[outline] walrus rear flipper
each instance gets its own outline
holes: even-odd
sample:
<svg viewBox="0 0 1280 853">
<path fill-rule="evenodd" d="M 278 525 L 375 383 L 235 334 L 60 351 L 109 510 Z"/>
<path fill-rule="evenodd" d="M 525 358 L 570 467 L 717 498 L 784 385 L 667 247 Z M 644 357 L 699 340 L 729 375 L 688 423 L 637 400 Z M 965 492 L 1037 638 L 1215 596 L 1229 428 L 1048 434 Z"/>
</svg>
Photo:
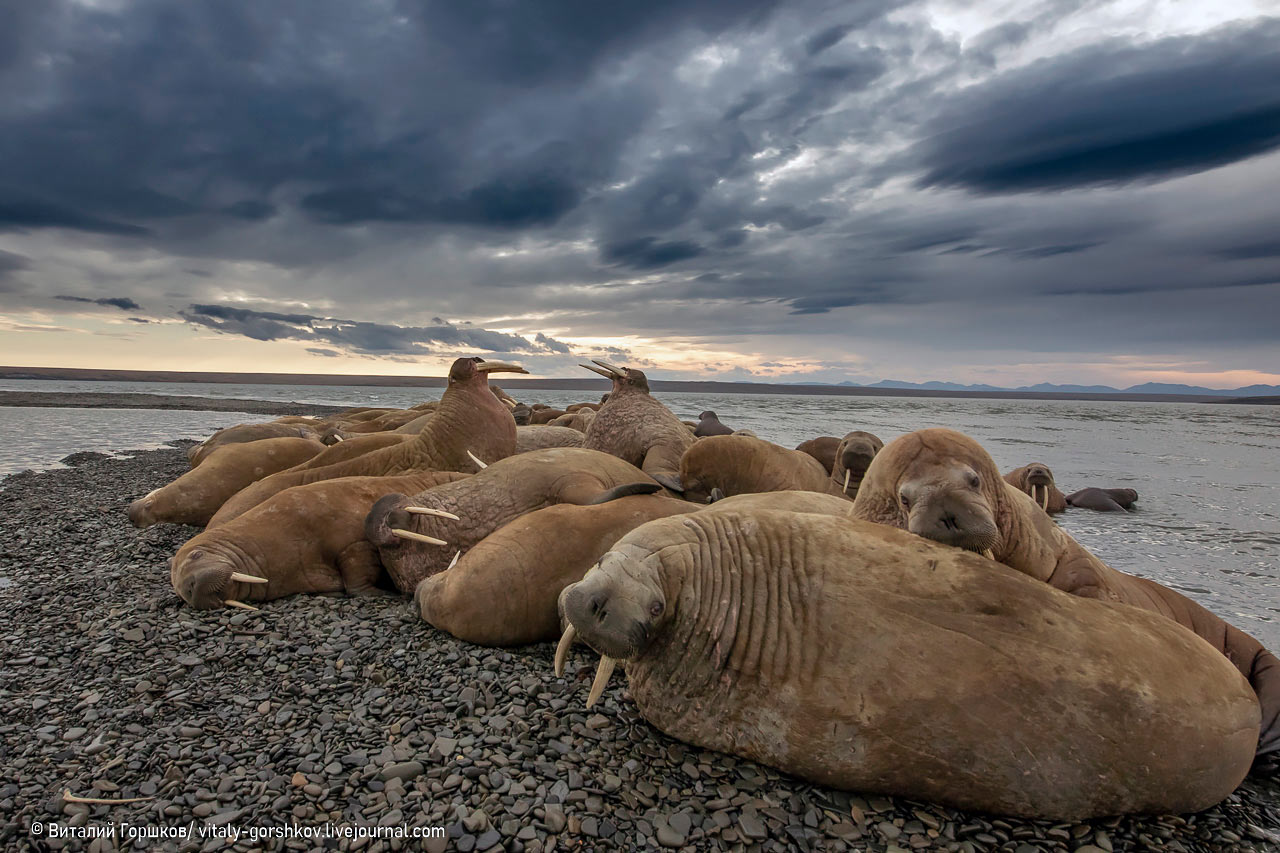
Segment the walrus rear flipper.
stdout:
<svg viewBox="0 0 1280 853">
<path fill-rule="evenodd" d="M 663 487 L 655 483 L 638 482 L 616 486 L 601 493 L 589 501 L 587 505 L 603 504 L 626 496 L 654 494 L 661 491 Z"/>
<path fill-rule="evenodd" d="M 1248 675 L 1248 679 L 1256 694 L 1261 707 L 1261 721 L 1257 751 L 1258 756 L 1267 756 L 1271 774 L 1280 769 L 1280 658 L 1264 648 L 1260 648 L 1254 658 L 1252 668 Z"/>
<path fill-rule="evenodd" d="M 677 493 L 683 493 L 684 489 L 683 485 L 678 475 L 666 472 L 646 472 L 665 488 Z"/>
</svg>

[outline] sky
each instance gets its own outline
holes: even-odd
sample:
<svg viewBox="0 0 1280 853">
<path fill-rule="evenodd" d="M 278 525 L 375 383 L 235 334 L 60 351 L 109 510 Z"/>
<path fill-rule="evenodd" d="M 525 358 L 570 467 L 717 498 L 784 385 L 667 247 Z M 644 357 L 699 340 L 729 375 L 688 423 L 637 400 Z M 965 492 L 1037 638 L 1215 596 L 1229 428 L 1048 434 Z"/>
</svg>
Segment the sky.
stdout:
<svg viewBox="0 0 1280 853">
<path fill-rule="evenodd" d="M 868 383 L 884 379 L 995 384 L 1176 382 L 1226 388 L 1280 380 L 1280 0 L 865 0 L 858 2 L 731 0 L 409 2 L 405 0 L 0 1 L 0 365 L 439 376 L 459 354 L 518 361 L 538 376 L 583 376 L 581 360 L 596 356 L 642 368 L 653 378 Z"/>
</svg>

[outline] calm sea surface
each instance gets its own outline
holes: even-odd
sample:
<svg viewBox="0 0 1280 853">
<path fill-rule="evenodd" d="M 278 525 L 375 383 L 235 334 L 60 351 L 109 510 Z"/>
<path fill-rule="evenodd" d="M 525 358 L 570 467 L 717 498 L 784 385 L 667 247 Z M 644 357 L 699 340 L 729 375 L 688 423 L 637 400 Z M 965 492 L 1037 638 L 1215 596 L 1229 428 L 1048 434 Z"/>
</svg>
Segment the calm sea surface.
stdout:
<svg viewBox="0 0 1280 853">
<path fill-rule="evenodd" d="M 887 441 L 904 432 L 936 425 L 960 430 L 981 441 L 1004 471 L 1036 460 L 1049 465 L 1064 493 L 1087 486 L 1136 488 L 1141 496 L 1135 513 L 1108 514 L 1072 509 L 1057 518 L 1064 529 L 1116 568 L 1153 579 L 1180 590 L 1256 636 L 1275 651 L 1280 649 L 1280 409 L 1275 407 L 1202 404 L 705 394 L 683 393 L 655 394 L 682 418 L 694 420 L 703 409 L 715 409 L 724 423 L 790 447 L 817 435 L 841 435 L 856 428 L 871 431 Z M 99 409 L 0 408 L 0 475 L 24 469 L 57 467 L 57 460 L 75 451 L 119 452 L 156 447 L 175 438 L 201 438 L 223 425 L 271 418 L 237 413 Z M 293 401 L 318 404 L 406 406 L 439 396 L 440 389 L 354 386 L 302 386 L 16 380 L 0 382 L 0 390 L 129 392 Z M 599 398 L 581 391 L 540 390 L 520 394 L 527 401 L 560 405 Z"/>
</svg>

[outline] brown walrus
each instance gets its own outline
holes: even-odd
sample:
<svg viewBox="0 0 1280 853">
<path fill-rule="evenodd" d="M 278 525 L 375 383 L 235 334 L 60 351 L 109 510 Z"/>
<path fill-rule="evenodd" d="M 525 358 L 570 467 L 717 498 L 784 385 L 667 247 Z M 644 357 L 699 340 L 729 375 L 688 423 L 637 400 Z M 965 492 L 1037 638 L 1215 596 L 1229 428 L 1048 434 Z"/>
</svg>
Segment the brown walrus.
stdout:
<svg viewBox="0 0 1280 853">
<path fill-rule="evenodd" d="M 881 439 L 871 433 L 863 431 L 852 431 L 842 438 L 836 452 L 830 479 L 833 490 L 851 499 L 855 498 L 863 478 L 872 460 L 884 445 Z"/>
<path fill-rule="evenodd" d="M 564 414 L 549 421 L 547 425 L 567 427 L 583 433 L 589 428 L 596 415 L 596 411 L 589 408 L 584 408 L 577 411 Z"/>
<path fill-rule="evenodd" d="M 789 490 L 826 491 L 829 487 L 829 478 L 818 461 L 806 453 L 781 447 L 758 438 L 739 435 L 713 435 L 698 440 L 687 449 L 680 460 L 680 479 L 685 499 L 699 503 L 706 502 L 716 488 L 725 496 L 759 492 L 777 492 Z"/>
<path fill-rule="evenodd" d="M 320 437 L 315 427 L 296 423 L 265 422 L 263 423 L 239 424 L 220 429 L 202 442 L 189 448 L 186 454 L 191 468 L 198 467 L 214 450 L 225 445 L 249 442 L 272 438 L 287 437 L 314 438 Z"/>
<path fill-rule="evenodd" d="M 207 455 L 197 467 L 191 469 L 170 483 L 132 502 L 128 508 L 128 516 L 135 527 L 145 528 L 158 523 L 171 523 L 204 526 L 225 502 L 243 488 L 264 477 L 297 465 L 325 450 L 326 446 L 315 437 L 282 437 L 221 445 Z"/>
<path fill-rule="evenodd" d="M 696 441 L 689 429 L 664 405 L 650 396 L 649 387 L 644 373 L 635 369 L 618 367 L 603 361 L 592 359 L 597 366 L 580 365 L 613 381 L 613 387 L 588 429 L 583 446 L 612 454 L 639 467 L 664 486 L 676 491 L 681 489 L 679 474 L 681 456 Z"/>
<path fill-rule="evenodd" d="M 345 592 L 355 594 L 379 592 L 376 583 L 383 571 L 374 548 L 364 536 L 364 519 L 373 503 L 390 491 L 416 490 L 464 479 L 470 475 L 453 472 L 423 472 L 395 477 L 354 477 L 334 479 L 287 489 L 224 525 L 201 532 L 183 545 L 169 563 L 172 587 L 187 604 L 198 609 L 213 609 L 228 605 L 245 607 L 247 601 L 265 601 L 299 593 Z"/>
<path fill-rule="evenodd" d="M 694 437 L 706 437 L 724 435 L 732 435 L 734 430 L 720 422 L 715 411 L 708 410 L 701 413 L 698 421 L 694 426 Z"/>
<path fill-rule="evenodd" d="M 516 427 L 509 410 L 488 390 L 487 375 L 496 372 L 528 373 L 522 367 L 502 362 L 489 362 L 474 357 L 456 359 L 451 368 L 446 389 L 435 414 L 414 439 L 365 453 L 355 458 L 323 467 L 280 472 L 250 486 L 231 498 L 211 521 L 211 525 L 224 523 L 286 488 L 345 476 L 389 476 L 426 470 L 473 472 L 479 469 L 473 459 L 477 458 L 486 463 L 511 455 L 515 450 Z"/>
<path fill-rule="evenodd" d="M 1138 498 L 1138 494 L 1135 489 L 1127 488 L 1105 489 L 1090 487 L 1073 493 L 1065 497 L 1065 503 L 1073 507 L 1085 508 L 1099 511 L 1122 512 L 1129 511 Z"/>
<path fill-rule="evenodd" d="M 811 455 L 821 463 L 830 476 L 834 466 L 837 452 L 842 440 L 832 436 L 822 436 L 804 441 L 794 449 Z"/>
<path fill-rule="evenodd" d="M 1257 746 L 1260 755 L 1280 750 L 1280 661 L 1257 640 L 1179 593 L 1147 579 L 1127 575 L 1107 565 L 1063 531 L 1025 493 L 1004 481 L 991 457 L 974 439 L 950 429 L 927 429 L 898 437 L 874 458 L 854 505 L 855 517 L 911 531 L 918 535 L 968 550 L 988 553 L 994 560 L 1073 595 L 1122 603 L 1160 614 L 1191 629 L 1228 658 L 1250 682 L 1258 696 L 1263 716 Z"/>
<path fill-rule="evenodd" d="M 585 504 L 609 494 L 656 492 L 661 488 L 639 469 L 611 455 L 583 448 L 559 447 L 532 451 L 501 459 L 464 482 L 451 483 L 411 496 L 389 493 L 372 507 L 366 520 L 366 536 L 378 548 L 382 562 L 397 587 L 410 595 L 422 579 L 447 568 L 456 551 L 466 552 L 499 527 L 528 512 L 559 503 Z M 459 522 L 416 513 L 415 508 L 446 511 L 461 517 Z M 623 492 L 610 492 L 617 487 L 627 487 Z M 424 534 L 428 542 L 418 544 Z"/>
<path fill-rule="evenodd" d="M 553 408 L 542 408 L 532 412 L 529 421 L 530 425 L 544 425 L 566 414 L 564 410 Z"/>
<path fill-rule="evenodd" d="M 812 782 L 866 793 L 879 792 L 988 812 L 1068 822 L 1122 813 L 1179 813 L 1207 808 L 1229 795 L 1250 769 L 1259 705 L 1239 672 L 1192 633 L 1168 619 L 1119 605 L 1073 597 L 972 554 L 879 525 L 783 511 L 719 511 L 715 509 L 649 522 L 623 537 L 580 582 L 565 588 L 560 601 L 569 626 L 557 652 L 558 669 L 575 634 L 602 655 L 588 705 L 602 693 L 616 660 L 624 661 L 630 695 L 647 721 L 678 740 L 768 764 Z"/>
<path fill-rule="evenodd" d="M 299 464 L 296 468 L 320 468 L 346 461 L 379 449 L 400 444 L 406 441 L 412 440 L 412 436 L 391 432 L 380 432 L 371 434 L 355 435 L 329 446 L 311 458 Z"/>
<path fill-rule="evenodd" d="M 533 450 L 554 447 L 581 447 L 584 439 L 584 434 L 575 429 L 546 425 L 517 427 L 516 454 L 524 453 Z"/>
<path fill-rule="evenodd" d="M 1028 495 L 1047 513 L 1054 514 L 1066 511 L 1067 500 L 1057 487 L 1052 472 L 1045 463 L 1033 462 L 1004 474 L 1003 480 Z"/>
<path fill-rule="evenodd" d="M 648 521 L 697 509 L 688 502 L 659 495 L 634 495 L 592 505 L 557 504 L 523 515 L 492 532 L 463 555 L 454 566 L 421 580 L 415 591 L 415 603 L 424 621 L 465 641 L 486 646 L 512 646 L 557 639 L 562 632 L 557 613 L 557 598 L 564 587 L 578 580 L 622 535 Z"/>
</svg>

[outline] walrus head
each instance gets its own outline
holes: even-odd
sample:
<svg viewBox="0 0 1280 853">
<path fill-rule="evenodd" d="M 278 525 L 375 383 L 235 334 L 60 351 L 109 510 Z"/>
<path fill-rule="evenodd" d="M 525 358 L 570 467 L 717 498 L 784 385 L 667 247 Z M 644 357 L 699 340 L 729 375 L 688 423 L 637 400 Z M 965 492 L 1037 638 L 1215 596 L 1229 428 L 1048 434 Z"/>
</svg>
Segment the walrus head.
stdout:
<svg viewBox="0 0 1280 853">
<path fill-rule="evenodd" d="M 154 503 L 154 497 L 161 489 L 155 489 L 146 495 L 130 503 L 127 510 L 128 516 L 132 524 L 138 528 L 145 528 L 158 523 L 152 511 Z"/>
<path fill-rule="evenodd" d="M 1022 482 L 1015 485 L 1028 494 L 1044 509 L 1048 512 L 1051 491 L 1056 485 L 1053 475 L 1048 466 L 1040 462 L 1034 462 L 1022 467 Z"/>
<path fill-rule="evenodd" d="M 630 391 L 640 392 L 646 394 L 651 393 L 644 372 L 633 368 L 619 367 L 598 359 L 591 359 L 597 366 L 582 364 L 580 366 L 613 381 L 612 394 Z M 602 403 L 606 401 L 603 397 Z"/>
<path fill-rule="evenodd" d="M 207 543 L 202 546 L 188 543 L 170 561 L 171 582 L 174 589 L 187 604 L 196 609 L 216 609 L 229 606 L 252 610 L 256 609 L 241 600 L 255 597 L 253 588 L 270 583 L 267 579 L 238 570 L 237 556 L 233 550 L 225 551 L 214 543 Z"/>
<path fill-rule="evenodd" d="M 559 596 L 558 607 L 566 626 L 555 654 L 555 672 L 562 676 L 568 652 L 575 639 L 580 639 L 601 655 L 597 670 L 586 705 L 592 706 L 603 692 L 618 660 L 628 660 L 640 655 L 668 618 L 666 595 L 656 581 L 659 574 L 645 569 L 643 560 L 638 561 L 623 549 L 607 552 L 582 580 L 565 588 Z"/>
<path fill-rule="evenodd" d="M 885 445 L 876 435 L 863 431 L 854 431 L 847 434 L 841 441 L 837 449 L 833 476 L 841 483 L 843 495 L 856 495 L 869 466 L 877 454 Z"/>
<path fill-rule="evenodd" d="M 934 428 L 913 432 L 897 438 L 876 455 L 868 467 L 854 505 L 854 517 L 887 524 L 939 542 L 988 555 L 1000 542 L 999 516 L 1004 483 L 993 460 L 979 444 L 967 436 L 951 430 Z"/>
<path fill-rule="evenodd" d="M 527 370 L 521 366 L 511 363 L 495 361 L 490 362 L 478 357 L 464 357 L 456 359 L 448 373 L 448 384 L 452 385 L 474 379 L 478 376 L 486 376 L 491 373 L 500 372 L 527 374 Z"/>
</svg>

